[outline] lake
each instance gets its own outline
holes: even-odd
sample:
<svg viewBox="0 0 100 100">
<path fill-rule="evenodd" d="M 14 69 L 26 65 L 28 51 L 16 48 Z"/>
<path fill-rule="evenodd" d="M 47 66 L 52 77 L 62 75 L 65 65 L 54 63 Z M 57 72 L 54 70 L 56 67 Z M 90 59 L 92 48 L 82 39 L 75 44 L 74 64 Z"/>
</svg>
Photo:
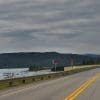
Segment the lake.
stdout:
<svg viewBox="0 0 100 100">
<path fill-rule="evenodd" d="M 55 73 L 50 71 L 52 70 L 48 70 L 34 71 L 31 72 L 27 69 L 29 68 L 16 68 L 12 69 L 0 69 L 0 80 L 3 80 L 11 78 L 15 78 L 22 77 L 33 76 L 45 74 L 53 73 Z"/>
</svg>

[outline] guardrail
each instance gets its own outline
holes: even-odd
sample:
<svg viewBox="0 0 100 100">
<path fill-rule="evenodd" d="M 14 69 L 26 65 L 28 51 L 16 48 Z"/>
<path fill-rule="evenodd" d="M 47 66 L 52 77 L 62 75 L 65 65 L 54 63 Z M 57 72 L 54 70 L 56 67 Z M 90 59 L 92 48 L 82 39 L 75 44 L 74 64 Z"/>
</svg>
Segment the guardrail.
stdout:
<svg viewBox="0 0 100 100">
<path fill-rule="evenodd" d="M 10 79 L 4 80 L 0 80 L 0 89 L 2 89 L 15 86 L 22 85 L 22 84 L 26 84 L 39 81 L 43 80 L 47 80 L 60 77 L 73 74 L 76 73 L 88 70 L 98 68 L 100 68 L 99 66 L 100 66 L 100 65 L 95 65 L 96 66 L 92 65 L 91 67 L 77 68 L 71 70 L 60 72 L 49 74 L 34 76 L 20 78 Z"/>
</svg>

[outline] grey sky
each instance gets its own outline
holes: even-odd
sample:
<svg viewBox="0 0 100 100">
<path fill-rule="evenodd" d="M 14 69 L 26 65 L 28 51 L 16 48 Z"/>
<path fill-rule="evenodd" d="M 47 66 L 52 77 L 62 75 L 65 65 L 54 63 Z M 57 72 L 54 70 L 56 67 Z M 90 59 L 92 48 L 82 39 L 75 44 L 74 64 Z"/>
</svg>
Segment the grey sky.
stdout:
<svg viewBox="0 0 100 100">
<path fill-rule="evenodd" d="M 39 51 L 37 52 L 54 51 L 65 53 L 100 53 L 100 0 L 0 0 L 0 53 L 9 52 L 30 52 L 28 51 L 34 52 Z"/>
</svg>

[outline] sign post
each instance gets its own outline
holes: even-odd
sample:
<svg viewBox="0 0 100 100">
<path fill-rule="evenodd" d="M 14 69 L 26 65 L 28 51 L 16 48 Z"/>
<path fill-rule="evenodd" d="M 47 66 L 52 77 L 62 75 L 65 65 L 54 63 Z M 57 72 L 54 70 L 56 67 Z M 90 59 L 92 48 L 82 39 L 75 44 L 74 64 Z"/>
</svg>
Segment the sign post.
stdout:
<svg viewBox="0 0 100 100">
<path fill-rule="evenodd" d="M 54 63 L 55 73 L 57 69 L 55 68 L 57 68 L 58 60 L 53 59 L 52 61 L 53 65 Z"/>
<path fill-rule="evenodd" d="M 55 62 L 55 73 L 56 71 L 57 64 Z"/>
</svg>

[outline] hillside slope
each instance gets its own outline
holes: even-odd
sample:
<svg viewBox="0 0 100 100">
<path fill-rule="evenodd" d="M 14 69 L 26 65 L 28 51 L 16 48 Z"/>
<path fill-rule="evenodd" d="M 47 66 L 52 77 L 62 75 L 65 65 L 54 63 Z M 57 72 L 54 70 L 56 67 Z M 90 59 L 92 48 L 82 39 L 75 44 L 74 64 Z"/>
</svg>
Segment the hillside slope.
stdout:
<svg viewBox="0 0 100 100">
<path fill-rule="evenodd" d="M 85 55 L 71 54 L 62 54 L 55 52 L 47 52 L 43 53 L 35 52 L 30 52 L 26 53 L 22 52 L 23 53 L 8 53 L 0 54 L 0 68 L 16 68 L 14 67 L 20 68 L 27 67 L 31 65 L 37 65 L 42 67 L 46 66 L 44 67 L 49 67 L 53 66 L 52 64 L 52 60 L 55 59 L 57 59 L 59 62 L 59 66 L 65 66 L 70 64 L 70 59 L 73 58 L 76 64 L 80 64 L 84 61 L 82 60 L 88 60 L 92 58 L 90 57 Z"/>
</svg>

